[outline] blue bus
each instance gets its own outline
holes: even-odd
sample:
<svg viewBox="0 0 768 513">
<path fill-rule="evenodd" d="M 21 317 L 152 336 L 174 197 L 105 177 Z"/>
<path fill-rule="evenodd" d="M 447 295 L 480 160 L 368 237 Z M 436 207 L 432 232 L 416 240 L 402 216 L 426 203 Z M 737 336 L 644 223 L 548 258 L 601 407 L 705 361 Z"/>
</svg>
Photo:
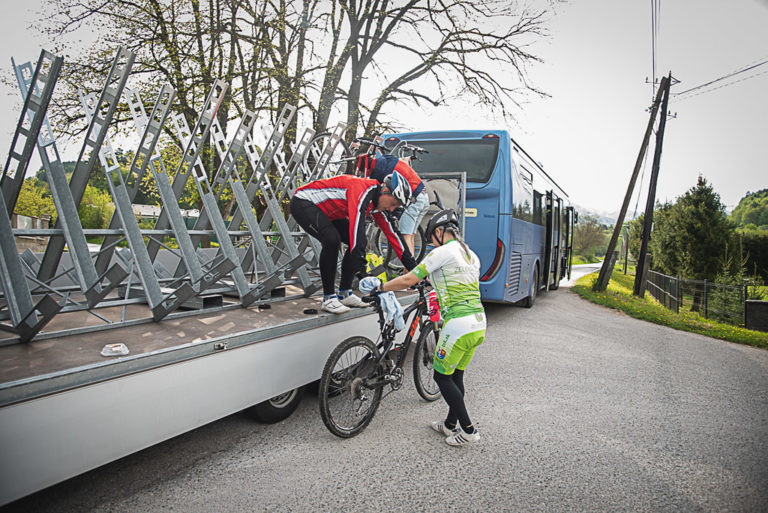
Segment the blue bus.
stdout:
<svg viewBox="0 0 768 513">
<path fill-rule="evenodd" d="M 531 307 L 541 290 L 557 289 L 561 280 L 570 275 L 573 226 L 577 217 L 567 195 L 532 157 L 504 130 L 438 131 L 389 134 L 384 136 L 386 145 L 391 148 L 402 140 L 428 150 L 413 167 L 419 174 L 466 173 L 465 240 L 481 259 L 480 288 L 483 300 L 492 302 L 519 303 Z"/>
</svg>

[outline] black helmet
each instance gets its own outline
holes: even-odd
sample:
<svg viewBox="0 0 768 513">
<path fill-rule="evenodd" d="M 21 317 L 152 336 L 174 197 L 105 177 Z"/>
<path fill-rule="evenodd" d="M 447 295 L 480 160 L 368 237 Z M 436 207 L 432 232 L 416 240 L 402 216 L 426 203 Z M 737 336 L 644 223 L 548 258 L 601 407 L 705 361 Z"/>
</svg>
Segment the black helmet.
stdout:
<svg viewBox="0 0 768 513">
<path fill-rule="evenodd" d="M 425 232 L 425 237 L 427 242 L 431 241 L 431 238 L 436 228 L 445 228 L 450 225 L 458 232 L 459 230 L 459 219 L 456 213 L 453 209 L 445 209 L 435 214 L 428 223 Z"/>
</svg>

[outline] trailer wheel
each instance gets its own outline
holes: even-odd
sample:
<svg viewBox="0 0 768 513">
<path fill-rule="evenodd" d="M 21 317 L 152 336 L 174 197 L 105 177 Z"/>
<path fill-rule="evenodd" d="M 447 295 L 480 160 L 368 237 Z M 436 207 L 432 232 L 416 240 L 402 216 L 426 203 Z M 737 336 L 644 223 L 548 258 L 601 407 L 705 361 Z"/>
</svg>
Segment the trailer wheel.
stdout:
<svg viewBox="0 0 768 513">
<path fill-rule="evenodd" d="M 304 390 L 302 386 L 279 395 L 246 409 L 245 412 L 248 416 L 262 423 L 271 424 L 279 422 L 289 417 L 296 409 L 301 400 Z"/>
<path fill-rule="evenodd" d="M 531 308 L 535 301 L 538 292 L 539 284 L 539 273 L 538 266 L 536 266 L 534 272 L 533 279 L 531 285 L 531 292 L 529 296 L 525 298 L 523 302 L 523 306 L 527 308 Z"/>
</svg>

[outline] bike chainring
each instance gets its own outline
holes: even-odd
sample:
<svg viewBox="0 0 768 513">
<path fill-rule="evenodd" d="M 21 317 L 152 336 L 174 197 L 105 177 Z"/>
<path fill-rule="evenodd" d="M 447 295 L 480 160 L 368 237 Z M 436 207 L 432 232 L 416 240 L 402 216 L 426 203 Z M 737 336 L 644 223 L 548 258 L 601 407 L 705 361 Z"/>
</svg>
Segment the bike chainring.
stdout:
<svg viewBox="0 0 768 513">
<path fill-rule="evenodd" d="M 393 369 L 389 376 L 390 382 L 391 387 L 393 391 L 399 390 L 402 387 L 404 379 L 404 372 L 402 368 L 398 367 Z"/>
</svg>

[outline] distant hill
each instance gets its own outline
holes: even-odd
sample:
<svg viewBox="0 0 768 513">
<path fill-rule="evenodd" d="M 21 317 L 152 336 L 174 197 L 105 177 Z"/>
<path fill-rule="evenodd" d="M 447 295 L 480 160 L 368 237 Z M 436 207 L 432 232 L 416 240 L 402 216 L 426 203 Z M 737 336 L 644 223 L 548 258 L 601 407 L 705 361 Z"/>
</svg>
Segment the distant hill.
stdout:
<svg viewBox="0 0 768 513">
<path fill-rule="evenodd" d="M 578 205 L 574 205 L 576 211 L 578 212 L 579 216 L 591 216 L 596 218 L 602 224 L 612 226 L 615 224 L 619 214 L 619 211 L 612 212 L 598 211 Z M 630 220 L 629 217 L 632 213 L 630 212 L 625 220 L 625 222 Z"/>
<path fill-rule="evenodd" d="M 748 228 L 768 231 L 768 189 L 764 189 L 754 192 L 748 192 L 730 214 L 731 220 L 735 223 L 738 228 Z"/>
</svg>

